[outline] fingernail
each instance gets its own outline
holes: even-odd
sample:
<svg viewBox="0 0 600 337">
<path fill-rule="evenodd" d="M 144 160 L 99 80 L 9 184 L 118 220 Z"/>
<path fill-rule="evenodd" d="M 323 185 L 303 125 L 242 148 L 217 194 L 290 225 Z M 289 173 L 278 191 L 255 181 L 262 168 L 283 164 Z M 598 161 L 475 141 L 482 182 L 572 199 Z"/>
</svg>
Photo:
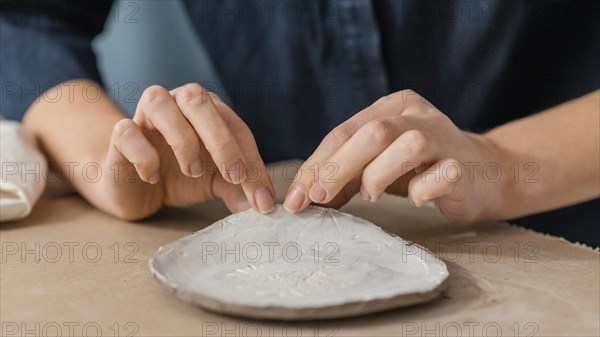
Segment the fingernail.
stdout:
<svg viewBox="0 0 600 337">
<path fill-rule="evenodd" d="M 275 208 L 273 197 L 267 187 L 262 186 L 255 193 L 255 200 L 259 211 L 264 214 L 269 213 Z"/>
<path fill-rule="evenodd" d="M 155 172 L 151 177 L 150 175 L 148 182 L 151 184 L 157 184 L 160 179 L 160 172 Z"/>
<path fill-rule="evenodd" d="M 309 196 L 312 201 L 315 202 L 319 203 L 325 200 L 327 196 L 327 192 L 323 187 L 320 182 L 316 182 L 318 183 L 313 184 L 309 192 Z"/>
<path fill-rule="evenodd" d="M 360 189 L 360 193 L 359 191 L 360 196 L 363 200 L 368 201 L 370 200 L 370 196 L 369 194 L 364 187 L 365 186 L 361 186 Z"/>
<path fill-rule="evenodd" d="M 196 178 L 200 177 L 203 173 L 203 162 L 200 156 L 199 156 L 192 161 L 189 166 L 190 173 L 192 177 Z"/>
<path fill-rule="evenodd" d="M 226 170 L 227 177 L 230 182 L 234 184 L 238 184 L 242 183 L 245 179 L 244 169 L 244 165 L 241 159 L 237 159 L 234 163 L 229 166 Z"/>
<path fill-rule="evenodd" d="M 297 212 L 304 203 L 306 198 L 305 193 L 302 188 L 298 186 L 294 186 L 290 192 L 287 195 L 283 207 L 288 211 L 293 213 Z"/>
</svg>

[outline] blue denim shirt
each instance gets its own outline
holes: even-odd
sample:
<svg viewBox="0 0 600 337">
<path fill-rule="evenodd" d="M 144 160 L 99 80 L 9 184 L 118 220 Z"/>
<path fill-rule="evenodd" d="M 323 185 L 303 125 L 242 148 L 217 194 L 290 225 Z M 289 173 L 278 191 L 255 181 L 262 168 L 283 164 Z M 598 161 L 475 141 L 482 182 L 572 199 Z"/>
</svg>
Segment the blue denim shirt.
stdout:
<svg viewBox="0 0 600 337">
<path fill-rule="evenodd" d="M 250 125 L 265 161 L 308 157 L 327 132 L 383 95 L 403 89 L 413 89 L 425 97 L 465 130 L 481 131 L 542 110 L 600 88 L 600 6 L 594 1 L 509 1 L 495 0 L 401 1 L 397 0 L 379 1 L 351 0 L 327 1 L 188 1 L 185 7 L 215 66 L 236 111 Z M 37 94 L 56 83 L 75 78 L 100 80 L 90 42 L 101 30 L 111 5 L 110 1 L 81 2 L 55 1 L 2 3 L 0 80 L 2 85 L 1 113 L 7 118 L 20 119 Z M 597 218 L 599 207 L 596 201 L 565 216 L 586 219 Z"/>
</svg>

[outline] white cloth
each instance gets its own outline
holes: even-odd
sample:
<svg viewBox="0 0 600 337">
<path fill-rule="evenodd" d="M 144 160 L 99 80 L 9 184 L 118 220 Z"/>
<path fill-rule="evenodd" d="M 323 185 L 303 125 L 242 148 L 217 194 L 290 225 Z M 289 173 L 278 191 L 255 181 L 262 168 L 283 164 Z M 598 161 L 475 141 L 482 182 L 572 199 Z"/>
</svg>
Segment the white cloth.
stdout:
<svg viewBox="0 0 600 337">
<path fill-rule="evenodd" d="M 0 119 L 0 204 L 0 222 L 21 219 L 29 215 L 32 209 L 44 190 L 46 183 L 44 172 L 47 168 L 47 161 L 43 154 L 38 150 L 34 137 L 18 122 Z"/>
</svg>

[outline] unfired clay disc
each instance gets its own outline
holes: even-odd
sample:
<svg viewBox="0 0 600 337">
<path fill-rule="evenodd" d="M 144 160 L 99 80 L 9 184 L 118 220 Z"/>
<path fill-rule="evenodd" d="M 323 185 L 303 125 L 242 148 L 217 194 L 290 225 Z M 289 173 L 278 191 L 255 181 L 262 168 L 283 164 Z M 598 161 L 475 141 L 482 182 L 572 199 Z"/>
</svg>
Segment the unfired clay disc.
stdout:
<svg viewBox="0 0 600 337">
<path fill-rule="evenodd" d="M 312 206 L 299 214 L 291 214 L 278 205 L 272 213 L 264 215 L 252 210 L 231 215 L 204 229 L 161 247 L 150 261 L 151 272 L 180 298 L 212 311 L 254 318 L 290 320 L 322 319 L 353 316 L 425 302 L 436 298 L 445 287 L 448 271 L 444 263 L 417 245 L 388 234 L 379 227 L 363 219 L 335 210 Z"/>
</svg>

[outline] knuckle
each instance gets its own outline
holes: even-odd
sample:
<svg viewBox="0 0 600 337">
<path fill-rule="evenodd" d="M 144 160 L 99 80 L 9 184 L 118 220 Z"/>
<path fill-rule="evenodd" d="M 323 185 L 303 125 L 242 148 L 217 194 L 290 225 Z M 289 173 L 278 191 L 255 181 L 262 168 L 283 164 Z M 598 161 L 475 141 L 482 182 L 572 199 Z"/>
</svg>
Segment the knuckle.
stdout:
<svg viewBox="0 0 600 337">
<path fill-rule="evenodd" d="M 414 104 L 423 100 L 422 96 L 418 94 L 418 93 L 411 89 L 406 89 L 390 94 L 390 95 L 397 104 L 402 104 L 407 105 Z"/>
<path fill-rule="evenodd" d="M 218 137 L 213 143 L 213 151 L 215 151 L 220 154 L 229 152 L 231 149 L 235 148 L 235 144 L 234 140 L 229 137 Z"/>
<path fill-rule="evenodd" d="M 169 143 L 169 145 L 173 151 L 173 152 L 178 153 L 184 152 L 188 147 L 189 149 L 189 143 L 186 142 L 184 138 L 177 138 Z"/>
<path fill-rule="evenodd" d="M 374 104 L 375 105 L 379 105 L 379 104 L 383 105 L 387 105 L 392 104 L 396 102 L 397 96 L 394 92 L 393 94 L 386 95 L 379 98 Z"/>
<path fill-rule="evenodd" d="M 443 177 L 445 181 L 451 188 L 455 188 L 454 184 L 460 180 L 462 176 L 462 169 L 460 164 L 457 160 L 453 159 L 449 159 L 444 162 L 441 166 Z"/>
<path fill-rule="evenodd" d="M 180 135 L 179 135 L 172 140 L 169 145 L 174 152 L 178 153 L 195 152 L 197 148 L 196 144 L 197 142 L 195 135 L 190 132 L 186 132 Z"/>
<path fill-rule="evenodd" d="M 191 83 L 182 87 L 178 92 L 176 96 L 178 102 L 182 104 L 205 103 L 208 99 L 208 91 L 202 86 L 196 83 Z"/>
<path fill-rule="evenodd" d="M 237 117 L 236 119 L 234 119 L 229 123 L 228 124 L 232 133 L 237 134 L 248 134 L 252 135 L 252 133 L 250 129 L 246 123 Z"/>
<path fill-rule="evenodd" d="M 423 109 L 419 106 L 415 106 L 413 105 L 408 107 L 402 112 L 402 116 L 406 118 L 408 116 L 419 116 L 423 114 Z"/>
<path fill-rule="evenodd" d="M 332 130 L 330 134 L 331 138 L 336 144 L 337 145 L 341 145 L 345 143 L 351 138 L 355 131 L 353 127 L 346 123 L 344 123 L 339 125 Z"/>
<path fill-rule="evenodd" d="M 411 89 L 405 89 L 398 92 L 399 96 L 406 99 L 418 99 L 423 98 L 417 92 Z"/>
<path fill-rule="evenodd" d="M 144 90 L 142 97 L 142 102 L 143 101 L 153 104 L 159 104 L 171 98 L 169 91 L 165 88 L 159 85 L 153 85 Z"/>
<path fill-rule="evenodd" d="M 367 141 L 374 144 L 379 145 L 391 143 L 395 137 L 395 127 L 392 122 L 386 119 L 380 119 L 369 121 L 360 131 L 362 137 Z"/>
<path fill-rule="evenodd" d="M 237 134 L 238 132 L 245 133 L 251 133 L 251 131 L 247 124 L 237 115 L 234 113 L 232 114 L 223 114 L 222 117 L 232 133 Z"/>
<path fill-rule="evenodd" d="M 416 157 L 420 157 L 424 155 L 428 150 L 428 141 L 425 135 L 421 131 L 417 130 L 409 130 L 402 135 L 403 142 L 407 149 L 412 155 Z"/>
<path fill-rule="evenodd" d="M 391 111 L 395 114 L 401 114 L 412 106 L 422 101 L 425 102 L 425 100 L 418 94 L 414 91 L 409 89 L 398 91 L 382 97 L 377 100 L 373 105 L 380 106 L 384 106 L 388 109 L 395 107 L 398 108 Z"/>
<path fill-rule="evenodd" d="M 118 141 L 132 135 L 135 131 L 136 126 L 134 122 L 132 120 L 128 119 L 122 119 L 114 125 L 112 134 L 113 140 Z"/>
</svg>

